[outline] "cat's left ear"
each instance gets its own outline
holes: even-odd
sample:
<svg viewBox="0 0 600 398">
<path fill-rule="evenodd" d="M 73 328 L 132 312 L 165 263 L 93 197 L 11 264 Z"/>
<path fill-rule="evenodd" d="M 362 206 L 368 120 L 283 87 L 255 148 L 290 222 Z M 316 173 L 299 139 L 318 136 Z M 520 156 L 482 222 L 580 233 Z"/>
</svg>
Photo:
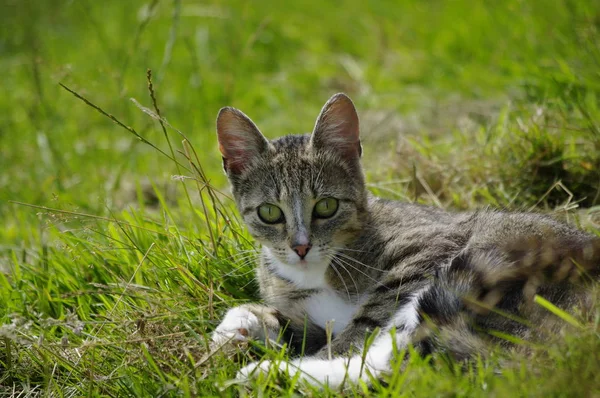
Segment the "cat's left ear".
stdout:
<svg viewBox="0 0 600 398">
<path fill-rule="evenodd" d="M 229 174 L 239 174 L 254 162 L 253 161 L 260 157 L 268 150 L 269 142 L 262 134 L 251 119 L 242 112 L 232 107 L 226 107 L 221 109 L 217 117 L 217 133 L 219 145 L 219 149 L 223 157 L 223 163 L 225 171 Z"/>
<path fill-rule="evenodd" d="M 311 143 L 314 148 L 336 151 L 340 154 L 343 159 L 358 159 L 362 153 L 362 149 L 359 134 L 359 120 L 357 112 L 351 99 L 346 95 L 342 93 L 338 93 L 331 97 L 323 107 L 317 121 L 313 132 L 311 136 Z"/>
</svg>

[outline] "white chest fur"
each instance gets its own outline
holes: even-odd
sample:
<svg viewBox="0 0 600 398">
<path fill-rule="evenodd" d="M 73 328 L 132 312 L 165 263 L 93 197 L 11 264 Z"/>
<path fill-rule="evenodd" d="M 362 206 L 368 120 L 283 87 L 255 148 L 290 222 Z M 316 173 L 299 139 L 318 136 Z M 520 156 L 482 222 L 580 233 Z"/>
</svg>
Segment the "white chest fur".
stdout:
<svg viewBox="0 0 600 398">
<path fill-rule="evenodd" d="M 263 252 L 271 267 L 281 276 L 293 283 L 299 289 L 319 289 L 319 292 L 312 295 L 304 300 L 302 304 L 304 311 L 311 321 L 325 329 L 327 322 L 332 322 L 334 335 L 340 333 L 349 323 L 365 297 L 350 301 L 344 296 L 337 294 L 327 283 L 325 279 L 325 273 L 329 265 L 329 259 L 322 258 L 320 251 L 316 248 L 310 251 L 308 257 L 312 255 L 312 261 L 306 265 L 289 265 L 278 260 L 267 247 L 263 247 Z"/>
<path fill-rule="evenodd" d="M 340 333 L 348 324 L 359 307 L 359 303 L 355 302 L 351 303 L 341 297 L 332 290 L 327 288 L 310 297 L 305 300 L 304 305 L 305 311 L 312 322 L 324 328 L 326 327 L 327 322 L 332 322 L 334 335 Z"/>
</svg>

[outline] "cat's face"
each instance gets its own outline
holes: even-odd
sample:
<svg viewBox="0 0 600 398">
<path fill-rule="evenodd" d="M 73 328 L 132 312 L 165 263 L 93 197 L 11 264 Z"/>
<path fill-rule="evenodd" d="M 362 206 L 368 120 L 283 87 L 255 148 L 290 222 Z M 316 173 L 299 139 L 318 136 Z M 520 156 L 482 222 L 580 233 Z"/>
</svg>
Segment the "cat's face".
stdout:
<svg viewBox="0 0 600 398">
<path fill-rule="evenodd" d="M 253 237 L 264 246 L 282 263 L 293 266 L 308 267 L 312 264 L 324 264 L 336 248 L 342 247 L 357 236 L 361 229 L 365 212 L 366 194 L 363 175 L 359 162 L 361 150 L 358 132 L 358 118 L 352 102 L 344 95 L 338 94 L 330 99 L 322 110 L 312 134 L 287 136 L 268 142 L 249 118 L 239 111 L 232 108 L 222 108 L 217 121 L 217 131 L 225 169 L 231 183 L 238 208 Z"/>
</svg>

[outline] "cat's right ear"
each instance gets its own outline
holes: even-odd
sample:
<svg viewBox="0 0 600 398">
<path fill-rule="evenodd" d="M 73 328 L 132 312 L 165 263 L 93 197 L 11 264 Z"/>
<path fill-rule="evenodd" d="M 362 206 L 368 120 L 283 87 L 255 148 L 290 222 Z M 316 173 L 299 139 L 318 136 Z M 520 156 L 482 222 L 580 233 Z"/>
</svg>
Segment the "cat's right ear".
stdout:
<svg viewBox="0 0 600 398">
<path fill-rule="evenodd" d="M 219 145 L 219 149 L 223 158 L 223 165 L 227 174 L 239 174 L 254 161 L 253 160 L 260 156 L 268 149 L 269 143 L 249 117 L 237 109 L 230 107 L 224 107 L 219 112 L 217 118 L 217 133 Z"/>
<path fill-rule="evenodd" d="M 313 147 L 336 152 L 345 160 L 354 160 L 359 158 L 362 153 L 362 149 L 359 134 L 359 121 L 357 113 L 353 103 L 349 97 L 341 92 L 331 97 L 323 107 L 317 121 L 313 132 L 311 136 L 311 144 Z"/>
</svg>

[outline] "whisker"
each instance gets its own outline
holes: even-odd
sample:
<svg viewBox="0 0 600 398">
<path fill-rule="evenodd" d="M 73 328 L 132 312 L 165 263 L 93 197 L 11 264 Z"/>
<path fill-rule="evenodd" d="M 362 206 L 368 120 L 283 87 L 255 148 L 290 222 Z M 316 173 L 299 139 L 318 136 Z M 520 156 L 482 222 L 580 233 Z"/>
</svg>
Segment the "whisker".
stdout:
<svg viewBox="0 0 600 398">
<path fill-rule="evenodd" d="M 253 255 L 255 254 L 248 253 L 244 253 L 239 255 L 234 258 L 226 259 L 229 261 L 233 263 L 237 263 L 240 261 L 244 261 L 248 259 L 258 260 L 257 256 Z"/>
<path fill-rule="evenodd" d="M 341 251 L 347 251 L 363 253 L 370 253 L 370 251 L 357 249 L 352 249 L 344 247 L 331 246 L 331 248 Z"/>
<path fill-rule="evenodd" d="M 346 261 L 339 257 L 337 257 L 337 260 L 352 268 L 353 269 L 362 274 L 372 281 L 376 283 L 378 285 L 384 287 L 389 290 L 391 290 L 389 288 L 377 280 L 373 278 L 358 268 L 350 264 Z"/>
<path fill-rule="evenodd" d="M 254 272 L 254 269 L 250 269 L 252 270 L 249 270 L 243 273 L 234 275 L 236 277 L 241 277 L 249 274 Z"/>
<path fill-rule="evenodd" d="M 338 265 L 342 267 L 346 273 L 348 273 L 349 276 L 354 286 L 357 297 L 357 304 L 358 302 L 358 298 L 359 290 L 356 282 L 352 274 L 343 264 L 338 261 L 337 264 Z M 332 261 L 336 261 L 337 260 L 336 258 L 332 258 Z"/>
<path fill-rule="evenodd" d="M 234 259 L 242 255 L 251 254 L 259 254 L 259 252 L 255 250 L 245 250 L 237 252 L 236 253 L 230 256 L 225 258 L 227 260 Z"/>
<path fill-rule="evenodd" d="M 250 281 L 242 286 L 241 286 L 240 290 L 243 290 L 244 289 L 252 283 L 254 282 L 251 279 Z"/>
<path fill-rule="evenodd" d="M 258 258 L 256 256 L 252 255 L 246 254 L 247 255 L 239 256 L 235 259 L 228 260 L 234 264 L 238 264 L 242 262 L 246 262 L 250 260 L 253 261 L 258 262 Z"/>
<path fill-rule="evenodd" d="M 343 253 L 339 253 L 338 251 L 337 255 L 348 260 L 350 260 L 355 262 L 367 268 L 372 269 L 378 271 L 383 271 L 379 268 L 375 267 L 365 264 L 358 260 L 354 258 Z"/>
<path fill-rule="evenodd" d="M 236 277 L 242 275 L 237 273 L 238 271 L 245 270 L 247 265 L 245 264 L 242 266 L 238 267 L 235 269 L 221 276 L 221 278 L 231 277 L 230 276 Z M 246 271 L 245 272 L 245 273 L 254 272 L 254 269 L 250 269 Z"/>
<path fill-rule="evenodd" d="M 348 300 L 351 301 L 351 296 L 347 286 L 344 280 L 339 272 L 333 263 L 330 263 L 331 266 L 334 271 L 337 275 L 340 280 L 344 286 L 347 294 L 348 296 Z"/>
<path fill-rule="evenodd" d="M 234 268 L 234 269 L 227 273 L 221 276 L 224 277 L 230 276 L 239 270 L 250 265 L 253 261 L 255 259 L 251 258 L 249 258 L 245 260 L 241 262 L 242 263 Z M 248 272 L 252 272 L 254 271 L 254 267 L 252 267 L 252 269 Z"/>
</svg>

